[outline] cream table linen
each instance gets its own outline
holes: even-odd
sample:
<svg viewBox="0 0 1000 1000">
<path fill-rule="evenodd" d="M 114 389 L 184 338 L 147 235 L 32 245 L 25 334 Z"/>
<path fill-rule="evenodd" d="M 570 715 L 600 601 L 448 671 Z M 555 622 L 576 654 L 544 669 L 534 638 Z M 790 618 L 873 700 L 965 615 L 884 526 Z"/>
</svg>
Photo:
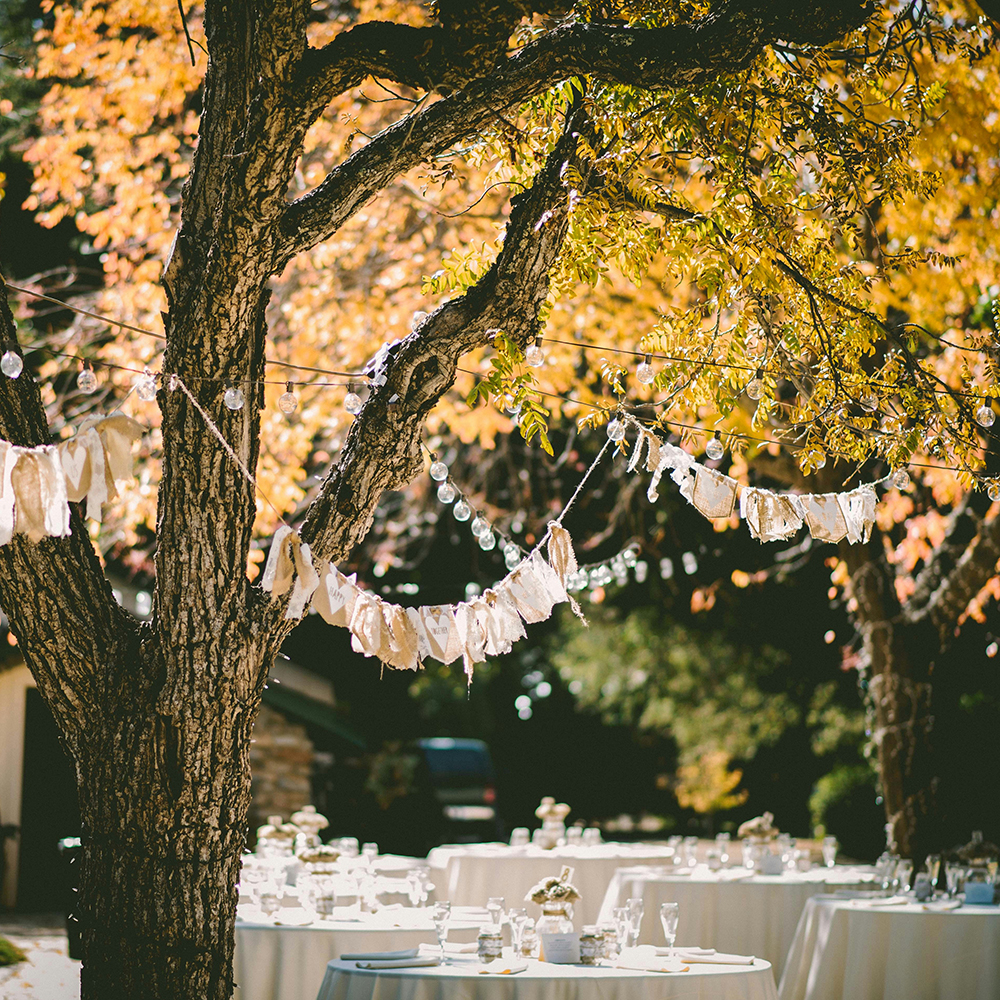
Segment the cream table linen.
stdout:
<svg viewBox="0 0 1000 1000">
<path fill-rule="evenodd" d="M 748 875 L 746 869 L 726 869 L 716 873 L 700 865 L 689 875 L 670 875 L 642 869 L 619 869 L 611 879 L 600 912 L 600 921 L 610 920 L 613 907 L 623 905 L 628 897 L 641 897 L 645 903 L 640 943 L 664 944 L 659 918 L 660 904 L 670 901 L 679 903 L 678 942 L 730 953 L 756 955 L 771 963 L 779 979 L 801 915 L 808 899 L 814 895 L 831 892 L 834 887 L 857 887 L 868 874 L 844 867 L 798 872 L 789 871 L 777 876 Z"/>
<path fill-rule="evenodd" d="M 327 962 L 341 954 L 396 950 L 437 942 L 429 909 L 391 909 L 372 914 L 349 913 L 349 908 L 339 908 L 338 919 L 319 921 L 306 926 L 283 926 L 272 921 L 237 920 L 234 971 L 236 1000 L 314 1000 L 321 983 Z M 486 912 L 457 910 L 450 924 L 449 941 L 474 941 L 480 924 L 487 920 Z M 302 914 L 301 908 L 284 906 L 277 916 L 293 921 L 292 913 Z M 241 908 L 242 913 L 249 916 L 253 911 Z"/>
<path fill-rule="evenodd" d="M 531 845 L 515 848 L 500 844 L 451 845 L 433 849 L 428 856 L 436 899 L 449 900 L 454 904 L 483 906 L 489 897 L 503 896 L 508 907 L 527 905 L 529 916 L 540 917 L 540 908 L 523 902 L 527 891 L 545 876 L 558 876 L 563 865 L 574 867 L 573 883 L 581 893 L 581 900 L 574 905 L 574 922 L 578 930 L 585 924 L 595 923 L 609 881 L 617 869 L 624 865 L 664 864 L 674 854 L 666 845 L 646 844 L 605 843 L 591 847 L 564 847 L 547 850 Z"/>
<path fill-rule="evenodd" d="M 764 961 L 753 966 L 691 966 L 689 972 L 662 974 L 615 968 L 556 965 L 526 959 L 527 970 L 513 975 L 480 974 L 481 964 L 466 960 L 432 968 L 376 971 L 358 969 L 350 962 L 330 961 L 316 1000 L 777 1000 L 771 966 Z"/>
<path fill-rule="evenodd" d="M 928 910 L 918 903 L 874 908 L 866 902 L 816 896 L 808 901 L 786 962 L 779 992 L 780 1000 L 996 1000 L 1000 995 L 1000 906 L 964 906 L 954 911 Z"/>
</svg>

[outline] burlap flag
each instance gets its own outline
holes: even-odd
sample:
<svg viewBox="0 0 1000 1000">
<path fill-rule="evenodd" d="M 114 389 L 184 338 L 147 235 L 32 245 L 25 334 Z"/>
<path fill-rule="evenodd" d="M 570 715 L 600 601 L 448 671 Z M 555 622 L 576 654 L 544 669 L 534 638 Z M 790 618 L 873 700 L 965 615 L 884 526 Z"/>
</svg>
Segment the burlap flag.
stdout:
<svg viewBox="0 0 1000 1000">
<path fill-rule="evenodd" d="M 419 654 L 417 633 L 405 610 L 398 605 L 382 602 L 381 608 L 389 639 L 389 654 L 383 661 L 398 669 L 416 670 L 421 666 Z"/>
<path fill-rule="evenodd" d="M 486 589 L 481 598 L 472 603 L 485 636 L 485 653 L 490 656 L 501 655 L 510 651 L 514 642 L 526 635 L 523 623 L 510 596 L 499 585 L 497 589 Z"/>
<path fill-rule="evenodd" d="M 43 446 L 30 449 L 15 449 L 20 453 L 11 474 L 15 513 L 15 531 L 26 534 L 34 543 L 47 536 L 61 537 L 70 534 L 70 516 L 65 482 L 58 450 L 55 446 Z"/>
<path fill-rule="evenodd" d="M 554 600 L 548 593 L 544 584 L 538 577 L 533 563 L 529 559 L 516 569 L 497 585 L 496 592 L 507 594 L 513 601 L 519 615 L 529 624 L 547 619 L 550 615 Z"/>
<path fill-rule="evenodd" d="M 548 552 L 550 565 L 564 583 L 569 574 L 576 572 L 578 565 L 573 546 L 572 539 L 568 531 L 555 521 L 549 521 L 548 526 L 549 531 Z"/>
<path fill-rule="evenodd" d="M 873 485 L 866 485 L 850 492 L 840 495 L 840 501 L 847 523 L 847 539 L 851 544 L 865 543 L 869 540 L 875 517 L 876 496 Z"/>
<path fill-rule="evenodd" d="M 320 571 L 321 580 L 313 599 L 313 605 L 324 620 L 329 624 L 344 627 L 349 627 L 359 589 L 355 583 L 356 575 L 345 576 L 333 564 L 328 564 L 325 571 Z"/>
<path fill-rule="evenodd" d="M 725 518 L 731 516 L 735 505 L 737 482 L 731 478 L 714 470 L 698 465 L 696 471 L 694 487 L 691 499 L 692 504 L 707 518 Z"/>
<path fill-rule="evenodd" d="M 813 538 L 821 541 L 837 543 L 847 535 L 848 528 L 847 521 L 840 503 L 838 494 L 829 493 L 820 495 L 807 494 L 799 497 L 806 523 Z"/>
<path fill-rule="evenodd" d="M 425 626 L 420 608 L 415 608 L 411 607 L 406 609 L 406 613 L 409 620 L 414 629 L 418 645 L 418 657 L 422 660 L 431 656 L 431 649 Z"/>
<path fill-rule="evenodd" d="M 14 529 L 15 499 L 12 478 L 13 471 L 19 456 L 18 450 L 12 445 L 5 441 L 0 440 L 0 544 L 5 544 L 11 541 Z"/>
<path fill-rule="evenodd" d="M 459 638 L 454 609 L 449 605 L 444 606 L 426 606 L 420 608 L 420 615 L 424 625 L 424 629 L 430 649 L 430 656 L 447 665 L 462 655 L 462 645 Z"/>
<path fill-rule="evenodd" d="M 802 527 L 803 517 L 798 504 L 798 498 L 791 495 L 779 495 L 769 491 L 746 487 L 741 494 L 741 515 L 746 521 L 753 537 L 765 542 L 788 538 Z"/>
</svg>

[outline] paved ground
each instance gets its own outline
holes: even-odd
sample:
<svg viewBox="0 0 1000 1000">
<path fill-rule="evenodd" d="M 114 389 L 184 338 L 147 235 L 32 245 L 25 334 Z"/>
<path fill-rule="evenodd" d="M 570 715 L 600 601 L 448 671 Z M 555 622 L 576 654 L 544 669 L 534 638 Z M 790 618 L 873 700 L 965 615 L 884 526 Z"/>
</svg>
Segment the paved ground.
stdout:
<svg viewBox="0 0 1000 1000">
<path fill-rule="evenodd" d="M 46 915 L 0 913 L 0 934 L 20 947 L 28 955 L 28 960 L 13 966 L 0 967 L 0 1000 L 79 1000 L 79 962 L 69 958 L 66 934 L 62 914 Z"/>
</svg>

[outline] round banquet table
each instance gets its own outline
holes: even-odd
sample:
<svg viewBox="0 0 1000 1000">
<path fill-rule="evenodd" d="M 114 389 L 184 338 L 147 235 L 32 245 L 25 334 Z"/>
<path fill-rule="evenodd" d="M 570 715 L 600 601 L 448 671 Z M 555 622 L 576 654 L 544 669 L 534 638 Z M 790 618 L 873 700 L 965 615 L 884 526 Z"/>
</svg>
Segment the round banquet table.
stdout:
<svg viewBox="0 0 1000 1000">
<path fill-rule="evenodd" d="M 810 896 L 830 892 L 834 886 L 847 888 L 870 882 L 871 875 L 851 868 L 815 869 L 808 872 L 787 871 L 779 876 L 749 875 L 746 869 L 727 869 L 716 872 L 699 865 L 685 876 L 635 868 L 619 869 L 610 880 L 600 912 L 600 922 L 611 921 L 611 910 L 633 896 L 642 898 L 645 906 L 639 943 L 664 944 L 659 918 L 660 904 L 670 901 L 679 903 L 678 942 L 714 948 L 722 952 L 760 956 L 772 964 L 776 977 L 780 977 L 802 913 Z"/>
<path fill-rule="evenodd" d="M 301 907 L 283 907 L 270 921 L 249 908 L 241 907 L 236 925 L 234 971 L 236 1000 L 315 1000 L 327 962 L 343 953 L 396 950 L 414 947 L 422 943 L 435 943 L 437 939 L 428 909 L 391 908 L 372 914 L 359 914 L 347 907 L 335 909 L 335 919 L 318 921 L 304 926 L 280 921 L 294 921 L 302 915 Z M 479 926 L 488 919 L 485 910 L 456 908 L 450 922 L 449 941 L 475 941 Z"/>
<path fill-rule="evenodd" d="M 872 901 L 814 897 L 808 901 L 786 962 L 779 994 L 783 1000 L 994 1000 L 1000 995 L 1000 907 L 973 905 L 945 911 L 937 904 L 872 905 Z"/>
<path fill-rule="evenodd" d="M 427 855 L 437 900 L 450 900 L 453 904 L 484 906 L 489 897 L 505 897 L 506 907 L 522 905 L 525 895 L 538 882 L 548 876 L 558 876 L 563 865 L 574 867 L 573 883 L 581 893 L 581 900 L 574 904 L 574 922 L 578 928 L 597 922 L 598 912 L 609 881 L 619 867 L 626 865 L 644 865 L 662 863 L 673 856 L 673 849 L 663 845 L 638 843 L 632 844 L 610 842 L 592 846 L 561 847 L 547 850 L 531 845 L 516 848 L 503 844 L 448 845 L 434 849 Z M 529 903 L 529 915 L 537 917 L 541 911 Z"/>
<path fill-rule="evenodd" d="M 330 961 L 316 1000 L 777 1000 L 771 965 L 759 961 L 752 966 L 692 965 L 688 972 L 672 974 L 651 973 L 627 969 L 548 964 L 528 959 L 526 970 L 515 975 L 488 975 L 478 972 L 483 967 L 472 959 L 434 967 L 384 970 L 358 969 L 353 962 Z"/>
</svg>

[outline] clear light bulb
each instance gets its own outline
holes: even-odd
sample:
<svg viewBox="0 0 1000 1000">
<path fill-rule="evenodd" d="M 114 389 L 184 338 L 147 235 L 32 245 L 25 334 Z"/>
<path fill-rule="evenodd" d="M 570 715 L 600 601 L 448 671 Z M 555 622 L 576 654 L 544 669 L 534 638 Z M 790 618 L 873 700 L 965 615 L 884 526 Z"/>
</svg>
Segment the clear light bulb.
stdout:
<svg viewBox="0 0 1000 1000">
<path fill-rule="evenodd" d="M 490 530 L 487 531 L 478 536 L 478 543 L 481 549 L 485 551 L 489 551 L 495 548 L 496 544 L 496 535 Z"/>
<path fill-rule="evenodd" d="M 827 463 L 827 458 L 825 452 L 821 451 L 814 452 L 813 463 L 814 467 L 818 470 L 823 469 Z"/>
<path fill-rule="evenodd" d="M 995 481 L 990 483 L 987 490 L 988 496 L 991 501 L 995 501 L 1000 500 L 1000 482 Z"/>
<path fill-rule="evenodd" d="M 635 566 L 638 560 L 638 551 L 634 548 L 626 548 L 622 553 L 622 559 L 625 565 L 630 568 Z"/>
<path fill-rule="evenodd" d="M 279 397 L 278 402 L 279 410 L 287 415 L 292 413 L 297 409 L 298 401 L 293 391 L 293 382 L 286 382 L 286 391 Z"/>
<path fill-rule="evenodd" d="M 904 490 L 909 487 L 911 481 L 908 473 L 905 469 L 901 468 L 895 471 L 892 478 L 893 485 L 900 490 Z"/>
<path fill-rule="evenodd" d="M 607 424 L 607 435 L 610 440 L 617 443 L 623 440 L 626 433 L 626 429 L 624 423 L 615 417 Z"/>
<path fill-rule="evenodd" d="M 134 386 L 137 396 L 144 401 L 152 401 L 156 395 L 156 383 L 155 378 L 148 369 L 143 374 L 136 379 Z"/>
<path fill-rule="evenodd" d="M 245 398 L 241 389 L 231 386 L 226 389 L 224 396 L 224 403 L 227 408 L 234 411 L 240 410 L 244 406 Z"/>
<path fill-rule="evenodd" d="M 503 553 L 505 563 L 508 569 L 513 569 L 518 565 L 521 560 L 521 552 L 518 546 L 512 542 L 504 546 Z"/>
<path fill-rule="evenodd" d="M 646 353 L 642 362 L 637 366 L 636 373 L 636 377 L 639 382 L 643 384 L 649 384 L 653 382 L 655 377 L 655 373 L 651 363 L 651 355 Z"/>
<path fill-rule="evenodd" d="M 490 524 L 482 515 L 477 515 L 473 520 L 470 526 L 473 536 L 478 538 L 491 530 Z"/>
<path fill-rule="evenodd" d="M 450 483 L 446 482 L 442 482 L 438 488 L 437 493 L 438 500 L 443 503 L 448 504 L 452 503 L 455 499 L 457 492 L 454 486 Z"/>
<path fill-rule="evenodd" d="M 453 509 L 453 514 L 456 520 L 462 522 L 467 521 L 471 515 L 471 509 L 468 503 L 464 500 L 459 500 L 455 505 Z"/>
<path fill-rule="evenodd" d="M 981 407 L 975 412 L 975 418 L 978 424 L 984 428 L 991 428 L 995 421 L 995 414 L 992 405 L 992 399 L 987 398 Z"/>
<path fill-rule="evenodd" d="M 721 441 L 719 433 L 717 431 L 715 435 L 709 442 L 706 447 L 706 454 L 710 460 L 718 460 L 722 458 L 725 452 L 724 446 Z"/>
<path fill-rule="evenodd" d="M 93 393 L 98 387 L 98 381 L 93 371 L 90 367 L 86 367 L 77 375 L 77 386 L 80 391 L 89 394 Z"/>
<path fill-rule="evenodd" d="M 861 406 L 868 412 L 873 412 L 878 409 L 879 403 L 878 396 L 870 390 L 866 390 L 861 396 L 859 400 Z"/>
<path fill-rule="evenodd" d="M 528 366 L 535 367 L 543 366 L 545 354 L 541 346 L 543 337 L 537 336 L 533 344 L 528 347 L 525 352 L 525 361 Z"/>
<path fill-rule="evenodd" d="M 747 385 L 745 391 L 747 396 L 753 400 L 758 400 L 762 397 L 764 389 L 764 384 L 760 374 L 759 368 L 757 374 L 750 381 Z"/>
<path fill-rule="evenodd" d="M 348 386 L 348 392 L 345 397 L 344 402 L 344 408 L 349 414 L 356 415 L 360 412 L 363 406 L 363 402 L 360 396 L 355 390 L 354 384 Z"/>
<path fill-rule="evenodd" d="M 442 482 L 447 479 L 449 471 L 448 466 L 443 462 L 435 460 L 430 466 L 429 471 L 430 477 L 435 481 Z"/>
<path fill-rule="evenodd" d="M 19 376 L 23 369 L 23 361 L 20 355 L 12 349 L 7 349 L 0 359 L 0 371 L 9 378 L 15 379 Z"/>
</svg>

